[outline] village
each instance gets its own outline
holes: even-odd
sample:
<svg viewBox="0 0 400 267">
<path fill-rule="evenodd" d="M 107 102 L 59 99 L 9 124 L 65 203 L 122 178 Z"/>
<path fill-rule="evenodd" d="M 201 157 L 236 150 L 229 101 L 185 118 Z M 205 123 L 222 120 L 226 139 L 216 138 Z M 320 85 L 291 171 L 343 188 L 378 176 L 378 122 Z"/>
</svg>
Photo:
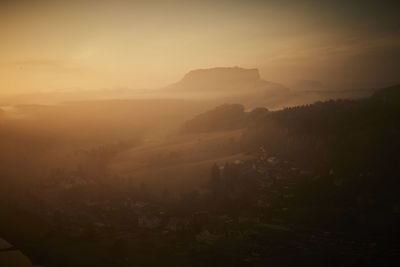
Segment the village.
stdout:
<svg viewBox="0 0 400 267">
<path fill-rule="evenodd" d="M 296 202 L 297 183 L 319 178 L 317 174 L 296 167 L 290 162 L 268 154 L 262 146 L 253 159 L 215 164 L 211 167 L 209 181 L 197 190 L 182 193 L 177 197 L 166 190 L 156 194 L 144 184 L 133 186 L 128 180 L 116 177 L 119 181 L 119 186 L 113 187 L 103 180 L 99 181 L 85 179 L 77 173 L 57 173 L 58 179 L 48 183 L 42 183 L 29 193 L 30 197 L 39 201 L 43 198 L 50 202 L 46 209 L 32 201 L 32 211 L 46 220 L 50 227 L 44 239 L 62 243 L 68 240 L 68 248 L 73 250 L 83 246 L 92 246 L 98 255 L 104 255 L 104 261 L 122 266 L 131 264 L 140 258 L 147 264 L 153 253 L 171 253 L 171 257 L 183 260 L 194 255 L 200 255 L 224 244 L 231 244 L 225 249 L 234 250 L 240 247 L 241 253 L 230 260 L 247 263 L 251 266 L 277 260 L 273 256 L 265 258 L 265 252 L 270 254 L 278 249 L 294 249 L 304 256 L 327 247 L 327 253 L 340 253 L 338 257 L 350 258 L 355 255 L 373 254 L 376 244 L 368 240 L 356 241 L 326 230 L 298 224 L 294 218 Z M 183 254 L 179 257 L 172 257 L 176 251 Z M 70 245 L 76 244 L 75 249 Z"/>
</svg>

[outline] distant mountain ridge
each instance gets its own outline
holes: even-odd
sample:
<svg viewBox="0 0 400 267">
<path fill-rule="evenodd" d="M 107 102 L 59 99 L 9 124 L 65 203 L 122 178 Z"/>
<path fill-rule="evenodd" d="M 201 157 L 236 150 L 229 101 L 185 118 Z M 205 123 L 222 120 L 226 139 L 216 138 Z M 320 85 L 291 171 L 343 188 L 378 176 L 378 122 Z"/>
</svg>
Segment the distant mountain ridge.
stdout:
<svg viewBox="0 0 400 267">
<path fill-rule="evenodd" d="M 205 69 L 192 70 L 185 74 L 181 80 L 164 88 L 162 91 L 166 94 L 173 93 L 183 98 L 211 99 L 215 99 L 216 105 L 227 103 L 239 103 L 245 106 L 245 108 L 266 107 L 269 109 L 278 109 L 286 107 L 313 103 L 317 101 L 324 101 L 332 99 L 357 99 L 371 96 L 374 90 L 373 89 L 359 90 L 339 90 L 327 87 L 320 81 L 308 80 L 302 80 L 295 84 L 292 90 L 281 84 L 268 81 L 262 79 L 258 69 L 254 68 L 248 69 L 235 66 L 236 67 L 220 67 Z"/>
<path fill-rule="evenodd" d="M 202 92 L 215 92 L 219 93 L 223 92 L 230 93 L 246 93 L 254 91 L 273 90 L 282 90 L 287 91 L 288 89 L 282 85 L 266 81 L 260 78 L 259 70 L 255 68 L 251 69 L 247 69 L 238 67 L 216 67 L 218 68 L 201 69 L 193 70 L 184 75 L 184 76 L 180 81 L 169 86 L 166 89 L 174 91 L 191 92 L 201 91 Z"/>
<path fill-rule="evenodd" d="M 273 110 L 294 106 L 313 103 L 317 101 L 325 101 L 331 99 L 356 99 L 371 96 L 374 91 L 373 87 L 369 88 L 339 90 L 330 86 L 325 86 L 323 82 L 311 80 L 300 80 L 291 87 L 262 79 L 259 70 L 255 68 L 248 69 L 235 66 L 236 67 L 220 67 L 192 70 L 185 74 L 179 81 L 168 86 L 156 89 L 132 89 L 126 88 L 110 89 L 88 90 L 81 89 L 61 91 L 41 92 L 25 94 L 14 94 L 8 95 L 0 94 L 0 106 L 7 106 L 25 104 L 41 104 L 50 105 L 61 103 L 79 101 L 90 101 L 120 99 L 186 99 L 202 101 L 207 105 L 220 105 L 226 103 L 240 103 L 247 109 L 261 106 Z"/>
</svg>

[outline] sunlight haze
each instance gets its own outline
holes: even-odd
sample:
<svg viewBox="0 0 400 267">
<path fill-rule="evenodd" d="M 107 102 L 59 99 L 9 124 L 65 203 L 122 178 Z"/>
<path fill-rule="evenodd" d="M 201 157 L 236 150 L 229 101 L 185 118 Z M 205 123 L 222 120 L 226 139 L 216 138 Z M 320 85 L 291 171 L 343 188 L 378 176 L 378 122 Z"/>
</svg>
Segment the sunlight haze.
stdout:
<svg viewBox="0 0 400 267">
<path fill-rule="evenodd" d="M 400 43 L 398 24 L 389 10 L 375 10 L 366 2 L 362 15 L 352 4 L 345 7 L 339 3 L 323 5 L 315 1 L 112 1 L 0 1 L 0 88 L 1 93 L 8 93 L 125 88 L 139 89 L 160 88 L 178 80 L 187 72 L 193 69 L 226 66 L 236 66 L 259 69 L 262 77 L 267 80 L 287 84 L 300 80 L 320 80 L 327 84 L 342 87 L 350 86 L 371 87 L 396 82 L 399 72 L 397 65 L 399 58 L 398 50 Z M 385 26 L 385 32 L 377 29 Z M 333 16 L 332 10 L 338 11 Z"/>
</svg>

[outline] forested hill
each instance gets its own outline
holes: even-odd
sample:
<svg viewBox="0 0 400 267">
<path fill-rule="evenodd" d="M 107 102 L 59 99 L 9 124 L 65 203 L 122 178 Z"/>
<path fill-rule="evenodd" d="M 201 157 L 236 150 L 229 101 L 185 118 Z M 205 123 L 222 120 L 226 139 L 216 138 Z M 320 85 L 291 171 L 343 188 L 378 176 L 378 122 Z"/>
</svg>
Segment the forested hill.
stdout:
<svg viewBox="0 0 400 267">
<path fill-rule="evenodd" d="M 264 146 L 269 153 L 283 156 L 294 160 L 300 164 L 310 168 L 328 171 L 334 168 L 336 172 L 355 173 L 370 171 L 375 168 L 390 173 L 396 173 L 400 164 L 396 155 L 400 149 L 400 84 L 376 91 L 371 97 L 357 100 L 333 100 L 301 106 L 287 108 L 277 111 L 269 111 L 263 108 L 258 108 L 246 113 L 243 106 L 237 104 L 233 105 L 224 105 L 199 115 L 185 123 L 182 128 L 183 133 L 222 131 L 237 129 L 246 129 L 242 139 L 243 150 L 256 151 L 260 146 Z"/>
<path fill-rule="evenodd" d="M 249 112 L 245 112 L 244 106 L 240 104 L 224 104 L 213 109 L 200 114 L 196 116 L 192 119 L 184 123 L 181 130 L 184 133 L 215 132 L 216 131 L 226 131 L 240 129 L 245 128 L 255 121 L 261 118 L 269 113 L 268 109 L 262 108 L 257 108 Z"/>
<path fill-rule="evenodd" d="M 400 85 L 376 91 L 372 97 L 360 100 L 340 100 L 320 102 L 310 105 L 289 108 L 279 111 L 266 114 L 250 125 L 244 137 L 244 141 L 247 147 L 256 148 L 260 145 L 264 145 L 272 153 L 284 154 L 301 162 L 316 167 L 326 167 L 330 169 L 334 167 L 329 165 L 339 164 L 338 169 L 350 168 L 356 172 L 357 167 L 368 169 L 378 165 L 386 169 L 397 166 L 398 160 L 395 156 L 400 146 Z"/>
<path fill-rule="evenodd" d="M 377 91 L 372 97 L 358 101 L 342 100 L 321 102 L 310 105 L 285 109 L 267 114 L 248 127 L 243 137 L 243 149 L 255 152 L 261 147 L 271 155 L 288 160 L 299 166 L 308 170 L 308 178 L 300 182 L 297 188 L 297 204 L 318 212 L 324 212 L 331 215 L 332 223 L 342 227 L 341 223 L 335 222 L 336 218 L 348 218 L 354 221 L 356 225 L 365 225 L 366 229 L 374 229 L 378 231 L 391 231 L 396 228 L 399 222 L 400 198 L 400 181 L 398 176 L 400 172 L 400 158 L 398 154 L 400 150 L 400 86 L 395 86 Z"/>
<path fill-rule="evenodd" d="M 398 154 L 400 150 L 400 85 L 379 90 L 371 97 L 358 100 L 335 100 L 324 102 L 319 102 L 309 105 L 288 108 L 278 111 L 269 111 L 257 109 L 250 112 L 236 112 L 237 116 L 225 114 L 230 108 L 218 109 L 202 114 L 185 125 L 186 129 L 216 131 L 222 128 L 242 127 L 244 131 L 240 144 L 236 144 L 241 152 L 254 154 L 262 148 L 270 156 L 280 158 L 292 162 L 300 168 L 308 170 L 309 174 L 303 188 L 299 194 L 304 196 L 304 200 L 327 207 L 321 203 L 327 201 L 337 206 L 343 204 L 343 210 L 360 200 L 367 201 L 370 209 L 384 209 L 392 215 L 392 210 L 400 210 L 400 181 L 398 177 L 400 170 L 400 158 Z M 222 112 L 226 115 L 218 122 L 221 117 L 213 115 Z M 241 110 L 237 106 L 236 111 Z"/>
<path fill-rule="evenodd" d="M 333 100 L 306 105 L 287 108 L 277 111 L 269 111 L 264 108 L 256 108 L 248 113 L 241 104 L 223 105 L 201 114 L 186 122 L 182 127 L 182 132 L 187 133 L 223 131 L 239 129 L 246 129 L 242 142 L 246 150 L 256 150 L 262 145 L 272 154 L 280 154 L 294 159 L 313 168 L 327 168 L 331 169 L 336 162 L 340 162 L 338 169 L 349 168 L 355 171 L 355 166 L 366 168 L 371 168 L 376 165 L 383 166 L 389 171 L 389 166 L 399 165 L 394 154 L 400 147 L 400 85 L 377 90 L 371 97 L 357 100 Z"/>
</svg>

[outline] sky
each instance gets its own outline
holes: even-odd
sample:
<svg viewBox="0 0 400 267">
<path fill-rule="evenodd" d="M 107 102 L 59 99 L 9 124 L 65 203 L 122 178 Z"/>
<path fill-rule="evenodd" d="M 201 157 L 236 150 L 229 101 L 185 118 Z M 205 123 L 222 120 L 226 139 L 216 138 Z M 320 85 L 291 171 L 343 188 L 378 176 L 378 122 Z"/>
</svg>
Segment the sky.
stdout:
<svg viewBox="0 0 400 267">
<path fill-rule="evenodd" d="M 258 68 L 263 79 L 286 84 L 292 84 L 299 80 L 318 80 L 327 85 L 337 88 L 376 87 L 400 82 L 400 20 L 397 13 L 400 6 L 396 1 L 364 1 L 266 0 L 237 0 L 191 1 L 187 0 L 105 1 L 74 0 L 66 1 L 36 1 L 0 0 L 0 93 L 22 93 L 54 91 L 112 89 L 129 88 L 136 89 L 159 88 L 179 80 L 188 71 L 201 68 L 238 66 L 246 68 Z"/>
</svg>

